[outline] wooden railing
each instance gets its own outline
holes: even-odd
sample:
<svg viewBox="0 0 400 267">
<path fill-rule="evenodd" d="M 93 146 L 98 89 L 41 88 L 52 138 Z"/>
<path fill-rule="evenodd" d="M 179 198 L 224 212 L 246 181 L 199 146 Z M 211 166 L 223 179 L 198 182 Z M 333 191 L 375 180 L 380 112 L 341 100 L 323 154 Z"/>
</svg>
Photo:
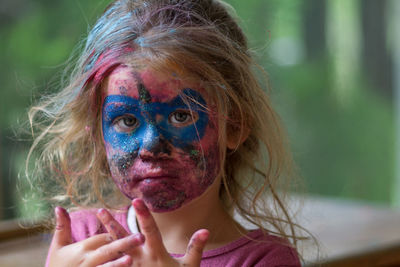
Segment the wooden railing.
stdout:
<svg viewBox="0 0 400 267">
<path fill-rule="evenodd" d="M 370 266 L 391 267 L 400 267 L 400 244 L 396 245 L 390 246 L 383 248 L 377 249 L 374 251 L 367 251 L 360 253 L 357 255 L 349 255 L 344 258 L 333 259 L 329 259 L 321 266 L 328 267 L 366 267 Z"/>
<path fill-rule="evenodd" d="M 0 267 L 23 267 L 27 266 L 32 267 L 43 267 L 44 265 L 46 256 L 50 241 L 50 233 L 47 227 L 42 223 L 28 223 L 15 220 L 8 221 L 0 221 Z"/>
<path fill-rule="evenodd" d="M 19 221 L 21 220 L 8 220 L 4 221 L 0 221 L 0 242 L 4 242 L 10 240 L 18 238 L 30 236 L 38 234 L 43 233 L 50 230 L 45 226 L 46 225 L 42 222 L 28 222 L 30 223 Z"/>
</svg>

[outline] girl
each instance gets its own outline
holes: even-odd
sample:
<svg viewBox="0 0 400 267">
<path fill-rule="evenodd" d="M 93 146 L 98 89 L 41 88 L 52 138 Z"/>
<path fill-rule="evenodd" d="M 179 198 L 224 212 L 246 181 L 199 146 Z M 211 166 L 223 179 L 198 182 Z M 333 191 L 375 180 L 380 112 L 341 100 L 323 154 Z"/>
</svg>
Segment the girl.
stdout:
<svg viewBox="0 0 400 267">
<path fill-rule="evenodd" d="M 39 161 L 44 175 L 58 181 L 65 193 L 57 196 L 57 200 L 68 200 L 81 207 L 98 207 L 99 203 L 108 209 L 83 209 L 70 214 L 61 207 L 56 207 L 56 227 L 46 266 L 300 266 L 296 248 L 297 235 L 284 203 L 283 179 L 290 176 L 291 159 L 275 113 L 254 74 L 253 63 L 244 34 L 230 14 L 228 5 L 217 0 L 115 0 L 105 11 L 88 35 L 84 49 L 68 83 L 60 93 L 48 98 L 30 111 L 30 122 L 42 131 L 35 141 L 31 151 L 39 147 L 43 148 Z M 255 230 L 247 230 L 234 219 L 234 214 L 256 226 Z M 133 201 L 130 207 L 125 200 Z"/>
</svg>

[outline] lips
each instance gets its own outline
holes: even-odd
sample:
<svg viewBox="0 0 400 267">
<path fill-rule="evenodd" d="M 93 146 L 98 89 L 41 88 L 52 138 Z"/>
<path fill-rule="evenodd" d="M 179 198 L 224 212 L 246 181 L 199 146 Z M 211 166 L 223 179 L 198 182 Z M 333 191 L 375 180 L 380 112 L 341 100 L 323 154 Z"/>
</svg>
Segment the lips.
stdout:
<svg viewBox="0 0 400 267">
<path fill-rule="evenodd" d="M 159 181 L 164 180 L 175 179 L 179 178 L 175 175 L 172 175 L 168 173 L 162 173 L 158 174 L 148 174 L 144 175 L 136 176 L 133 177 L 132 180 L 134 183 L 134 184 L 141 183 L 149 183 L 153 181 Z"/>
<path fill-rule="evenodd" d="M 129 188 L 129 190 L 136 190 L 145 187 L 154 187 L 154 186 L 158 187 L 161 185 L 165 185 L 173 183 L 175 184 L 175 183 L 180 180 L 178 179 L 179 177 L 175 175 L 175 176 L 167 174 L 163 174 L 155 175 L 151 174 L 153 175 L 136 176 L 138 175 L 131 176 L 131 178 L 123 178 L 123 182 L 121 183 L 125 185 L 122 187 Z"/>
<path fill-rule="evenodd" d="M 154 180 L 159 179 L 166 179 L 177 178 L 181 176 L 182 172 L 182 168 L 180 163 L 176 161 L 170 160 L 149 161 L 145 161 L 138 159 L 133 162 L 133 163 L 127 171 L 126 174 L 126 178 L 131 177 L 131 180 L 134 182 L 140 181 L 148 179 Z"/>
<path fill-rule="evenodd" d="M 177 177 L 175 177 L 167 175 L 162 175 L 158 176 L 149 176 L 140 178 L 137 180 L 138 182 L 142 181 L 146 182 L 154 180 L 158 180 L 171 179 L 177 179 Z"/>
</svg>

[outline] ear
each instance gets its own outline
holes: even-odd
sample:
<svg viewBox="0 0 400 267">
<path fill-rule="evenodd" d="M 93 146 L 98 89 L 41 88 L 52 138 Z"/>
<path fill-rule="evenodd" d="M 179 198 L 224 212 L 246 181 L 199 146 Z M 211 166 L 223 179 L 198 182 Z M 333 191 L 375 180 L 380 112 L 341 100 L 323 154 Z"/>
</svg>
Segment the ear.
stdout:
<svg viewBox="0 0 400 267">
<path fill-rule="evenodd" d="M 228 149 L 233 150 L 237 149 L 248 137 L 250 133 L 250 129 L 246 127 L 244 127 L 241 132 L 239 128 L 228 128 L 227 134 L 226 145 Z"/>
</svg>

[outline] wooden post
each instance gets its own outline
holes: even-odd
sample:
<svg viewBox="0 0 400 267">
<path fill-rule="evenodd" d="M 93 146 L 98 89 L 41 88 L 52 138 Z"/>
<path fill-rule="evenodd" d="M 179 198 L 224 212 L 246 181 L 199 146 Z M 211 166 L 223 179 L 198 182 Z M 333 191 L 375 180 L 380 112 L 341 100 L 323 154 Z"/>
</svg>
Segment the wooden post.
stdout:
<svg viewBox="0 0 400 267">
<path fill-rule="evenodd" d="M 382 95 L 388 99 L 392 99 L 393 95 L 393 84 L 392 59 L 387 48 L 387 25 L 386 20 L 388 1 L 386 0 L 363 0 L 361 5 L 362 17 L 362 32 L 363 30 L 362 53 L 363 65 L 366 79 L 372 86 L 372 88 L 377 90 L 380 95 Z M 399 27 L 397 25 L 393 27 Z"/>
<path fill-rule="evenodd" d="M 394 182 L 392 188 L 392 205 L 396 207 L 400 207 L 400 27 L 397 26 L 400 25 L 400 18 L 398 15 L 400 11 L 400 1 L 392 1 L 391 12 L 390 16 L 392 20 L 391 22 L 393 33 L 392 31 L 393 41 L 393 57 L 394 63 L 393 74 L 394 80 L 394 97 L 395 119 L 395 124 L 396 130 L 395 139 L 396 137 L 395 144 L 396 144 L 395 149 L 396 156 L 395 157 L 395 177 Z"/>
<path fill-rule="evenodd" d="M 3 161 L 2 154 L 2 143 L 3 145 L 2 134 L 0 130 L 0 220 L 4 219 L 4 217 L 5 207 L 3 199 L 5 194 L 4 185 L 4 179 L 5 179 L 2 166 Z"/>
</svg>

